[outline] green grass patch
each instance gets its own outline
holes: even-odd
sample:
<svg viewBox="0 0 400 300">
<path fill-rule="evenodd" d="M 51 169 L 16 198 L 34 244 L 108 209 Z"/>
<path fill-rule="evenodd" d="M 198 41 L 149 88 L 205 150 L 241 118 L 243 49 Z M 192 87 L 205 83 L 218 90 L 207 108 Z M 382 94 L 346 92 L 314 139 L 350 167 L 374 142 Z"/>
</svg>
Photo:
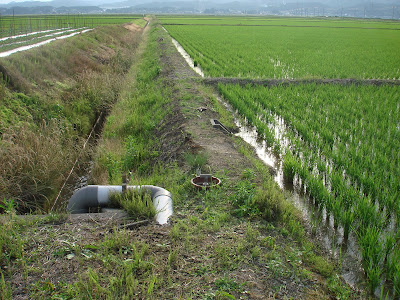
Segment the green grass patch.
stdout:
<svg viewBox="0 0 400 300">
<path fill-rule="evenodd" d="M 129 216 L 135 220 L 152 219 L 156 215 L 156 211 L 154 207 L 150 192 L 146 190 L 142 189 L 137 189 L 133 190 L 128 188 L 125 192 L 121 193 L 115 193 L 110 195 L 110 201 L 112 205 L 116 205 L 117 207 L 121 207 L 127 212 Z"/>
</svg>

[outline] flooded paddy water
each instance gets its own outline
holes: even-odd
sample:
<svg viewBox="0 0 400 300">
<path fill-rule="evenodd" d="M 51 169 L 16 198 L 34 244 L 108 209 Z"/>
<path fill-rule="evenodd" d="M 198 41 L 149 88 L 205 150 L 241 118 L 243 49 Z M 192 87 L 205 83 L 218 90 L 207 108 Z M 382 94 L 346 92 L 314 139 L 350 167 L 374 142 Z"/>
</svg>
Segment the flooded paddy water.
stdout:
<svg viewBox="0 0 400 300">
<path fill-rule="evenodd" d="M 202 77 L 205 78 L 204 73 L 200 67 L 199 66 L 195 66 L 193 59 L 190 56 L 179 43 L 175 39 L 171 37 L 172 41 L 172 42 L 178 51 L 182 56 L 191 68 L 198 74 Z M 163 27 L 162 27 L 164 30 L 165 31 L 168 33 L 168 31 Z"/>
<path fill-rule="evenodd" d="M 233 113 L 235 118 L 235 125 L 239 128 L 239 132 L 236 134 L 253 147 L 258 157 L 267 165 L 274 170 L 274 179 L 282 190 L 290 192 L 290 199 L 296 208 L 300 210 L 310 230 L 321 243 L 325 250 L 330 252 L 333 256 L 341 261 L 342 265 L 342 278 L 349 284 L 354 287 L 359 287 L 365 281 L 364 277 L 364 273 L 361 266 L 361 257 L 354 234 L 350 233 L 348 239 L 344 239 L 344 232 L 342 227 L 335 228 L 333 217 L 327 215 L 325 210 L 320 211 L 306 192 L 306 187 L 300 178 L 296 175 L 292 183 L 285 178 L 283 170 L 283 158 L 277 154 L 273 147 L 268 146 L 265 140 L 259 138 L 256 128 L 250 126 L 246 124 L 246 120 L 241 119 L 238 114 L 233 108 L 219 97 L 216 98 L 223 103 L 225 107 Z M 269 126 L 273 127 L 276 140 L 280 143 L 281 147 L 290 147 L 289 142 L 285 134 L 287 128 L 283 119 L 276 115 L 272 115 L 275 121 L 274 125 L 270 124 Z"/>
</svg>

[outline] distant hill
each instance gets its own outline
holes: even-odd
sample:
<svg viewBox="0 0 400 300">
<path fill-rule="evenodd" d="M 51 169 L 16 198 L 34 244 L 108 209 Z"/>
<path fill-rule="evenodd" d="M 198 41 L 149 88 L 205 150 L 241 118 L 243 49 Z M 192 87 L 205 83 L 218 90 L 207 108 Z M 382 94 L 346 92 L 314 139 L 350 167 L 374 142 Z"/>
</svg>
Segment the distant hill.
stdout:
<svg viewBox="0 0 400 300">
<path fill-rule="evenodd" d="M 105 9 L 95 6 L 75 6 L 77 7 L 72 6 L 66 7 L 67 6 L 60 7 L 46 6 L 33 6 L 29 7 L 21 6 L 16 6 L 8 8 L 0 8 L 0 13 L 3 15 L 20 15 L 43 14 L 83 14 L 81 13 L 88 14 L 92 14 L 103 13 Z"/>
<path fill-rule="evenodd" d="M 102 0 L 98 1 L 90 0 L 54 0 L 47 2 L 36 1 L 14 2 L 0 5 L 0 13 L 4 15 L 17 14 L 49 14 L 72 13 L 167 13 L 208 14 L 258 14 L 281 15 L 308 16 L 331 16 L 348 17 L 391 18 L 400 19 L 400 3 L 395 0 L 332 0 L 306 1 L 299 1 L 291 0 L 287 1 L 277 0 L 236 0 L 238 1 L 224 0 L 203 1 L 197 0 L 169 0 L 163 1 L 141 0 Z"/>
</svg>

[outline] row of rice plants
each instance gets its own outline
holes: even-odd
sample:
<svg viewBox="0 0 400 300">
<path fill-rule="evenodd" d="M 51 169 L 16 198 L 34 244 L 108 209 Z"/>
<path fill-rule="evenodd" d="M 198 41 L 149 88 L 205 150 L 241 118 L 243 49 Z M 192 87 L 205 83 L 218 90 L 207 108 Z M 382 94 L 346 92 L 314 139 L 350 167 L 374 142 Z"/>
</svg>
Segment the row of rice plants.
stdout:
<svg viewBox="0 0 400 300">
<path fill-rule="evenodd" d="M 198 62 L 207 76 L 218 77 L 275 78 L 283 79 L 302 78 L 327 78 L 396 79 L 400 78 L 400 68 L 394 66 L 400 66 L 400 57 L 397 53 L 400 45 L 400 37 L 396 31 L 389 28 L 385 29 L 341 28 L 334 28 L 314 26 L 306 27 L 295 26 L 291 27 L 275 26 L 223 26 L 207 25 L 203 26 L 171 25 L 166 24 L 164 28 L 182 45 L 192 58 Z M 225 20 L 221 19 L 221 25 Z"/>
<path fill-rule="evenodd" d="M 385 28 L 400 29 L 400 22 L 394 20 L 364 19 L 363 20 L 336 18 L 338 19 L 328 18 L 299 18 L 293 17 L 287 18 L 268 16 L 232 16 L 228 17 L 224 16 L 171 16 L 166 15 L 158 17 L 164 25 L 170 24 L 199 25 L 219 25 L 256 26 L 308 26 L 329 27 L 333 28 L 338 27 L 367 28 Z"/>
<path fill-rule="evenodd" d="M 321 86 L 311 84 L 285 87 L 281 86 L 272 88 L 259 87 L 219 86 L 221 92 L 242 115 L 258 115 L 257 107 L 261 107 L 270 113 L 282 116 L 290 129 L 287 137 L 291 142 L 291 146 L 285 149 L 284 172 L 289 178 L 300 177 L 308 192 L 318 206 L 334 217 L 334 226 L 342 226 L 346 238 L 351 230 L 356 234 L 362 257 L 363 266 L 371 291 L 375 290 L 383 280 L 396 294 L 400 296 L 400 272 L 398 267 L 400 250 L 399 239 L 400 209 L 399 204 L 400 181 L 399 158 L 400 148 L 400 118 L 399 114 L 400 88 L 395 86 L 341 86 L 337 85 Z"/>
<path fill-rule="evenodd" d="M 245 118 L 248 124 L 255 127 L 257 132 L 259 136 L 266 140 L 268 144 L 272 147 L 272 146 L 278 150 L 279 148 L 279 143 L 275 140 L 274 133 L 270 129 L 269 124 L 273 124 L 274 120 L 265 108 L 253 99 L 245 99 L 237 95 L 234 90 L 227 90 L 221 89 L 221 94 L 228 100 L 229 104 Z"/>
<path fill-rule="evenodd" d="M 308 145 L 309 147 L 324 150 L 325 156 L 336 165 L 346 170 L 346 176 L 350 177 L 353 183 L 363 187 L 363 193 L 371 196 L 373 201 L 386 201 L 389 189 L 395 192 L 395 199 L 400 185 L 400 171 L 398 167 L 400 163 L 400 158 L 398 140 L 400 139 L 399 124 L 398 87 L 379 88 L 371 87 L 364 87 L 360 90 L 356 87 L 349 87 L 345 93 L 335 93 L 341 87 L 335 86 L 331 87 L 317 88 L 320 94 L 307 103 L 302 102 L 302 95 L 295 89 L 285 88 L 286 94 L 290 94 L 291 100 L 287 101 L 280 100 L 279 88 L 274 91 L 277 101 L 261 101 L 274 113 L 283 117 L 296 131 Z M 313 93 L 317 89 L 316 85 L 308 85 L 306 93 Z M 358 105 L 362 105 L 365 111 L 361 117 Z M 356 103 L 361 97 L 365 100 L 361 103 Z M 333 114 L 331 111 L 338 106 Z M 358 89 L 362 95 L 357 95 Z M 358 116 L 361 122 L 353 116 Z M 375 106 L 374 102 L 381 102 Z M 383 202 L 379 206 L 385 207 Z M 258 93 L 256 88 L 253 93 Z M 324 101 L 324 97 L 330 100 Z M 382 96 L 385 100 L 381 101 Z"/>
<path fill-rule="evenodd" d="M 58 38 L 81 32 L 85 30 L 85 28 L 66 29 L 52 30 L 48 30 L 40 32 L 17 36 L 14 38 L 6 38 L 0 39 L 0 52 L 5 52 L 9 50 L 28 45 L 35 43 L 39 43 L 51 39 Z"/>
<path fill-rule="evenodd" d="M 67 28 L 80 28 L 85 27 L 92 28 L 103 25 L 119 24 L 126 23 L 141 17 L 133 15 L 39 15 L 37 16 L 0 16 L 0 38 L 12 36 L 28 34 L 28 33 Z"/>
</svg>

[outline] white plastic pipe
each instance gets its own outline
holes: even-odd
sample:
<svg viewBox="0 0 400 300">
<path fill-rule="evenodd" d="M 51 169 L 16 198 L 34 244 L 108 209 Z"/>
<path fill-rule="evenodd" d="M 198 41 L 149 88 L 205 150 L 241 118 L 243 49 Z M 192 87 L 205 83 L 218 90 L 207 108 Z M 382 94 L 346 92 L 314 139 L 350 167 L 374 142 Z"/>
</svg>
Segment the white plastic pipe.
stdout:
<svg viewBox="0 0 400 300">
<path fill-rule="evenodd" d="M 73 194 L 68 203 L 67 210 L 71 213 L 75 214 L 80 213 L 88 213 L 90 208 L 106 207 L 110 200 L 109 197 L 111 193 L 122 193 L 122 186 L 109 186 L 89 185 L 78 190 Z M 127 189 L 144 189 L 150 191 L 153 202 L 156 212 L 155 220 L 162 225 L 167 223 L 169 218 L 173 214 L 172 197 L 170 192 L 163 188 L 150 185 L 143 185 L 141 186 L 127 186 Z"/>
</svg>

